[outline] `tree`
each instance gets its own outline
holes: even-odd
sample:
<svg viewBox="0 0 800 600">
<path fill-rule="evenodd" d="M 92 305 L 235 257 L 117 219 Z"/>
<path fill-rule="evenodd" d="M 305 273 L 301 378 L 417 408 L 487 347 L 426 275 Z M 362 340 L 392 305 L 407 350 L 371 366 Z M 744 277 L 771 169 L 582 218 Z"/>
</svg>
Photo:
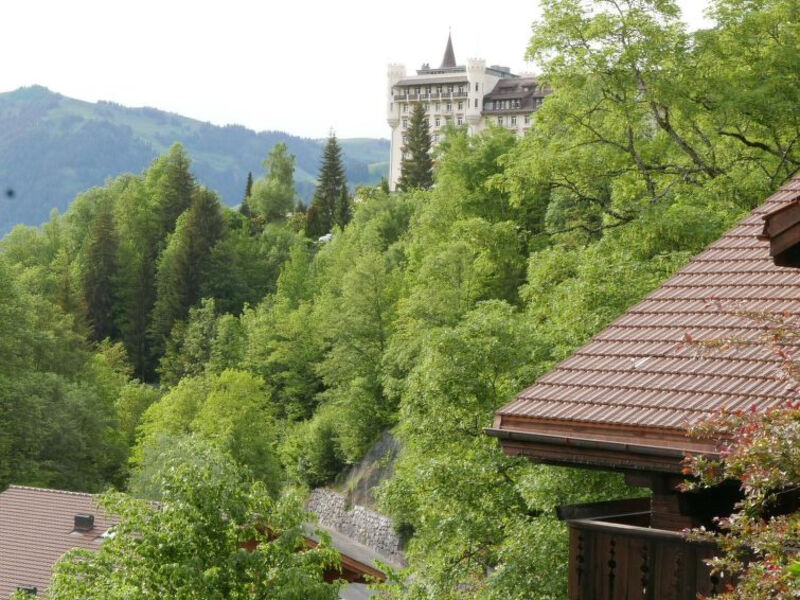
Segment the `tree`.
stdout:
<svg viewBox="0 0 800 600">
<path fill-rule="evenodd" d="M 252 212 L 249 204 L 249 200 L 252 194 L 253 180 L 252 172 L 249 171 L 247 177 L 244 196 L 242 201 L 239 207 L 239 212 L 243 215 L 248 218 L 252 216 Z"/>
<path fill-rule="evenodd" d="M 134 471 L 130 487 L 141 493 L 156 495 L 160 491 L 157 487 L 159 468 L 169 447 L 190 435 L 194 435 L 228 452 L 241 464 L 249 469 L 257 479 L 261 480 L 272 495 L 277 497 L 282 485 L 281 470 L 275 448 L 277 433 L 275 423 L 275 411 L 271 401 L 271 390 L 260 377 L 247 372 L 229 369 L 217 374 L 210 374 L 184 378 L 157 402 L 151 405 L 142 417 L 137 443 L 132 455 Z"/>
<path fill-rule="evenodd" d="M 352 217 L 352 201 L 346 185 L 342 187 L 335 207 L 334 224 L 340 228 L 344 228 L 350 221 Z"/>
<path fill-rule="evenodd" d="M 287 218 L 285 217 L 293 208 L 296 194 L 294 184 L 295 157 L 288 152 L 288 146 L 283 141 L 275 145 L 264 162 L 266 173 L 265 177 L 256 181 L 253 185 L 252 192 L 248 202 L 249 208 L 264 219 L 267 223 Z"/>
<path fill-rule="evenodd" d="M 109 200 L 99 202 L 85 246 L 82 274 L 83 295 L 88 321 L 96 341 L 111 337 L 113 333 L 113 312 L 115 301 L 114 293 L 116 284 L 117 268 L 118 237 L 114 217 L 113 206 Z"/>
<path fill-rule="evenodd" d="M 48 596 L 53 600 L 111 600 L 157 598 L 193 599 L 336 600 L 340 584 L 324 582 L 324 571 L 338 566 L 338 554 L 324 542 L 312 550 L 303 546 L 305 515 L 299 500 L 291 495 L 274 502 L 261 484 L 252 482 L 248 473 L 227 454 L 206 443 L 189 440 L 180 445 L 159 471 L 159 484 L 163 492 L 158 505 L 120 493 L 108 493 L 101 499 L 105 510 L 120 519 L 98 551 L 71 550 L 56 564 Z M 248 550 L 251 544 L 258 544 L 252 551 Z"/>
<path fill-rule="evenodd" d="M 191 205 L 196 185 L 193 177 L 190 172 L 191 162 L 189 158 L 181 144 L 175 143 L 170 148 L 168 153 L 156 159 L 148 171 L 146 177 L 146 183 L 150 193 L 155 201 L 156 211 L 160 232 L 160 236 L 162 240 L 174 230 L 176 221 L 181 214 Z"/>
<path fill-rule="evenodd" d="M 413 189 L 429 189 L 433 184 L 433 162 L 430 154 L 431 148 L 431 140 L 428 119 L 426 118 L 424 105 L 420 102 L 414 105 L 407 132 L 407 139 L 402 149 L 401 173 L 398 185 L 401 190 L 406 191 Z"/>
<path fill-rule="evenodd" d="M 335 224 L 343 219 L 337 219 L 337 205 L 341 206 L 343 194 L 347 187 L 341 149 L 334 133 L 331 133 L 325 147 L 316 189 L 307 216 L 306 234 L 310 237 L 315 238 L 328 233 Z"/>
<path fill-rule="evenodd" d="M 212 250 L 216 243 L 224 234 L 224 222 L 218 200 L 214 193 L 206 189 L 199 189 L 193 198 L 191 206 L 179 219 L 175 232 L 171 235 L 167 246 L 160 256 L 156 281 L 157 298 L 154 307 L 150 332 L 153 356 L 160 357 L 166 348 L 166 340 L 175 322 L 186 318 L 190 308 L 200 301 L 203 285 L 209 278 Z"/>
</svg>

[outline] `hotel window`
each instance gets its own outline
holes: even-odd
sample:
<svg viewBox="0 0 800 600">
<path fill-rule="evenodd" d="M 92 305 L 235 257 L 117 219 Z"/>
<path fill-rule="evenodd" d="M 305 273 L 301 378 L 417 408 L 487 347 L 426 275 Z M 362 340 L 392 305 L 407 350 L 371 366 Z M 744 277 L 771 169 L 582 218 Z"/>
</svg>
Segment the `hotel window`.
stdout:
<svg viewBox="0 0 800 600">
<path fill-rule="evenodd" d="M 464 93 L 464 89 L 463 86 L 459 86 L 458 91 L 459 95 L 462 95 Z"/>
<path fill-rule="evenodd" d="M 441 104 L 437 102 L 435 105 L 435 108 L 436 112 L 440 111 L 441 107 Z"/>
<path fill-rule="evenodd" d="M 438 127 L 439 127 L 441 123 L 441 119 L 438 117 L 436 117 L 435 120 L 435 126 Z"/>
<path fill-rule="evenodd" d="M 437 86 L 437 93 L 441 94 L 442 93 L 442 89 L 443 89 L 441 85 Z"/>
<path fill-rule="evenodd" d="M 459 126 L 463 125 L 463 119 L 460 117 L 458 117 L 457 121 L 457 125 Z"/>
<path fill-rule="evenodd" d="M 477 108 L 478 108 L 478 100 L 476 97 L 474 100 L 474 107 Z"/>
<path fill-rule="evenodd" d="M 427 86 L 426 91 L 426 93 L 430 95 L 431 94 L 431 90 L 432 90 L 431 86 Z"/>
<path fill-rule="evenodd" d="M 407 136 L 404 134 L 402 137 L 402 141 L 404 145 L 407 143 Z"/>
<path fill-rule="evenodd" d="M 429 103 L 424 103 L 423 106 L 424 106 L 424 110 L 427 112 L 429 109 Z"/>
<path fill-rule="evenodd" d="M 451 112 L 452 110 L 452 105 L 451 103 L 447 103 L 446 106 L 446 112 Z"/>
<path fill-rule="evenodd" d="M 463 110 L 463 101 L 459 101 L 458 104 L 458 110 Z"/>
<path fill-rule="evenodd" d="M 405 117 L 402 121 L 402 126 L 404 129 L 407 128 L 408 125 L 408 121 Z"/>
<path fill-rule="evenodd" d="M 516 125 L 516 116 L 511 116 L 510 119 L 510 124 L 512 125 Z"/>
<path fill-rule="evenodd" d="M 479 84 L 477 81 L 475 84 L 475 90 L 476 92 L 479 91 Z"/>
<path fill-rule="evenodd" d="M 404 113 L 408 112 L 408 104 L 404 104 L 401 106 L 403 106 L 402 110 Z"/>
<path fill-rule="evenodd" d="M 524 120 L 525 125 L 530 124 L 530 115 L 525 115 Z"/>
<path fill-rule="evenodd" d="M 449 93 L 451 93 L 452 94 L 454 90 L 454 85 L 450 84 L 448 88 Z"/>
<path fill-rule="evenodd" d="M 497 117 L 497 124 L 502 126 L 503 124 L 503 117 L 501 116 L 499 117 Z"/>
<path fill-rule="evenodd" d="M 420 86 L 416 87 L 416 94 L 419 94 L 421 90 Z"/>
</svg>

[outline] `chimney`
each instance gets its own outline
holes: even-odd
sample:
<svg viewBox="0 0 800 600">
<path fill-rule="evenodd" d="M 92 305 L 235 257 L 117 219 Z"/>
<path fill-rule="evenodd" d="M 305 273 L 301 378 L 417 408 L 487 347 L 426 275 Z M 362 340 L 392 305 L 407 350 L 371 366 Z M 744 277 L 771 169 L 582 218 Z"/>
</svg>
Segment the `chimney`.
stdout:
<svg viewBox="0 0 800 600">
<path fill-rule="evenodd" d="M 91 531 L 94 527 L 94 515 L 90 514 L 77 514 L 74 518 L 74 530 L 80 532 L 87 532 Z"/>
<path fill-rule="evenodd" d="M 17 591 L 20 592 L 31 595 L 36 596 L 38 595 L 38 591 L 37 587 L 33 586 L 17 586 Z"/>
</svg>

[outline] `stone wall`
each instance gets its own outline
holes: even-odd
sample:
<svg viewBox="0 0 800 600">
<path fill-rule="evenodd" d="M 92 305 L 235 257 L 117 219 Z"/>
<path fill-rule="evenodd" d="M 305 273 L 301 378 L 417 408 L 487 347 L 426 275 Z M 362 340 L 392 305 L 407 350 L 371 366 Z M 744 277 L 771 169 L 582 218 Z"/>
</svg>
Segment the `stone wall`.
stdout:
<svg viewBox="0 0 800 600">
<path fill-rule="evenodd" d="M 319 524 L 324 527 L 335 530 L 349 538 L 372 549 L 387 558 L 389 562 L 405 565 L 401 540 L 395 531 L 389 518 L 369 509 L 359 505 L 348 507 L 345 496 L 327 489 L 319 488 L 313 490 L 307 503 L 307 508 L 317 515 Z"/>
</svg>

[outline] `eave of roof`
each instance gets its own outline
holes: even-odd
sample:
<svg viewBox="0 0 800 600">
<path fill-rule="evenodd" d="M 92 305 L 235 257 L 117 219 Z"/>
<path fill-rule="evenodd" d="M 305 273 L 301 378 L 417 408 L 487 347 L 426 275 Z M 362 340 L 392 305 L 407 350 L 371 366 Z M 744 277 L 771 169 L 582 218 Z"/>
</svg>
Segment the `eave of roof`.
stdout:
<svg viewBox="0 0 800 600">
<path fill-rule="evenodd" d="M 676 472 L 681 467 L 677 456 L 683 453 L 714 453 L 714 445 L 690 438 L 687 429 L 722 409 L 770 408 L 794 397 L 794 392 L 779 373 L 779 360 L 761 341 L 767 327 L 744 316 L 745 311 L 800 315 L 800 271 L 774 265 L 762 234 L 764 217 L 800 199 L 800 177 L 796 177 L 660 287 L 511 402 L 497 411 L 495 424 L 487 433 L 499 437 L 506 453 L 527 455 L 534 460 L 623 469 L 648 469 L 660 472 Z M 694 339 L 736 339 L 742 342 L 722 351 L 700 357 L 683 346 L 687 333 Z"/>
</svg>

